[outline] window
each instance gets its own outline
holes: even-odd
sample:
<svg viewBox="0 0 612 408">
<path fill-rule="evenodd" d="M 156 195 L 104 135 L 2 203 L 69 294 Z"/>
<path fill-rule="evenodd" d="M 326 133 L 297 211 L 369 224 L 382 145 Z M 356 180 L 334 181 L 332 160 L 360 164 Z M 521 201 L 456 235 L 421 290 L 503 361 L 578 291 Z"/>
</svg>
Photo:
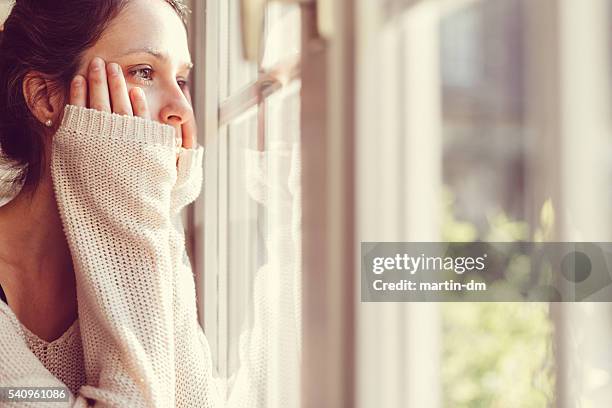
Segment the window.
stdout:
<svg viewBox="0 0 612 408">
<path fill-rule="evenodd" d="M 276 406 L 282 398 L 316 407 L 369 407 L 510 405 L 514 406 L 575 405 L 577 401 L 602 406 L 612 392 L 605 340 L 612 331 L 600 322 L 609 321 L 612 314 L 606 304 L 468 304 L 367 304 L 359 302 L 359 245 L 361 241 L 520 240 L 610 240 L 610 51 L 611 0 L 594 0 L 587 2 L 512 0 L 373 0 L 302 1 L 300 6 L 267 2 L 266 46 L 257 63 L 242 60 L 239 2 L 208 1 L 206 23 L 197 37 L 206 42 L 204 84 L 198 85 L 203 100 L 196 108 L 205 121 L 207 145 L 205 198 L 196 206 L 193 227 L 203 322 L 229 395 L 246 382 L 254 385 L 256 406 Z M 259 272 L 278 260 L 266 243 L 275 227 L 291 218 L 292 231 L 298 231 L 295 215 L 301 212 L 300 246 L 291 241 L 304 273 L 280 274 L 264 283 L 266 300 L 274 299 L 274 290 L 292 278 L 293 289 L 282 310 L 294 311 L 296 328 L 289 339 L 268 334 L 265 351 L 239 352 L 257 327 L 253 295 Z M 285 182 L 296 175 L 288 170 L 270 171 L 275 145 L 289 158 L 288 145 L 301 151 L 301 190 L 273 190 L 294 202 L 275 207 L 277 219 L 259 192 L 257 173 Z M 266 361 L 261 382 L 250 374 L 240 378 L 245 355 Z M 301 349 L 301 356 L 282 368 L 279 355 Z M 265 329 L 272 334 L 289 315 L 278 314 Z M 300 40 L 291 16 L 298 9 L 301 16 Z M 301 398 L 298 384 L 279 385 L 301 372 Z M 317 38 L 315 21 L 326 28 L 324 38 Z M 277 35 L 271 25 L 288 21 Z M 293 49 L 302 53 L 297 65 Z"/>
<path fill-rule="evenodd" d="M 525 45 L 522 1 L 518 0 L 491 0 L 472 3 L 443 14 L 440 20 L 440 65 L 443 142 L 442 167 L 446 198 L 442 238 L 446 241 L 471 241 L 477 239 L 493 242 L 506 241 L 531 241 L 545 238 L 538 222 L 531 222 L 534 208 L 546 205 L 530 192 L 535 189 L 529 173 L 530 139 L 525 116 L 527 107 L 525 83 Z M 553 403 L 554 363 L 552 352 L 552 326 L 547 303 L 451 303 L 441 305 L 443 346 L 441 371 L 444 406 L 494 405 L 546 406 Z M 481 352 L 473 354 L 475 343 Z"/>
<path fill-rule="evenodd" d="M 198 111 L 211 120 L 206 123 L 206 166 L 203 200 L 197 217 L 204 215 L 204 228 L 196 232 L 195 252 L 200 254 L 198 267 L 202 322 L 210 343 L 219 380 L 224 384 L 228 406 L 245 407 L 298 406 L 300 401 L 301 278 L 300 123 L 300 91 L 301 7 L 296 4 L 271 3 L 265 9 L 264 34 L 257 61 L 250 61 L 245 58 L 244 28 L 250 15 L 239 0 L 222 1 L 210 0 L 195 9 L 196 24 L 206 26 L 204 72 L 199 71 L 199 78 L 209 78 L 196 89 L 205 98 Z"/>
<path fill-rule="evenodd" d="M 489 240 L 608 241 L 610 237 L 610 93 L 609 54 L 610 0 L 583 2 L 511 0 L 382 1 L 356 1 L 355 36 L 357 105 L 356 110 L 358 211 L 356 241 L 452 241 Z M 358 304 L 359 335 L 357 393 L 360 406 L 488 406 L 605 405 L 612 389 L 606 347 L 593 338 L 609 338 L 610 330 L 595 323 L 611 319 L 607 304 L 586 302 L 577 304 L 544 303 Z"/>
</svg>

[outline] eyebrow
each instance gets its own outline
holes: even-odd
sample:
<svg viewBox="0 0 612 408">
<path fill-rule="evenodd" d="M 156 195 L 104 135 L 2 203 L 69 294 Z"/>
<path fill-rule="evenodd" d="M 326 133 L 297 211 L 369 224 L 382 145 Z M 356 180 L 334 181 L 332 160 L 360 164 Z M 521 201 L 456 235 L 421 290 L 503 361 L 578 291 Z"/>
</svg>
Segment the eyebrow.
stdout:
<svg viewBox="0 0 612 408">
<path fill-rule="evenodd" d="M 151 55 L 156 58 L 161 60 L 168 61 L 169 59 L 168 54 L 154 48 L 150 47 L 144 47 L 140 48 L 129 49 L 125 52 L 117 56 L 122 57 L 133 54 L 143 54 L 143 53 Z M 193 68 L 194 64 L 190 61 L 183 64 L 182 67 L 189 70 Z"/>
</svg>

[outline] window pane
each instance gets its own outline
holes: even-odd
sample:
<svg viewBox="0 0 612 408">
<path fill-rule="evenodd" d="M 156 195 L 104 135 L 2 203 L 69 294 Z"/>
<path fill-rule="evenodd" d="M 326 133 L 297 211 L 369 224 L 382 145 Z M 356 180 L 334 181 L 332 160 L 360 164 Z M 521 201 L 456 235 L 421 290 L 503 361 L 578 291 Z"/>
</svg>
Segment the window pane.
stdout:
<svg viewBox="0 0 612 408">
<path fill-rule="evenodd" d="M 229 125 L 228 179 L 229 193 L 228 213 L 229 221 L 228 268 L 228 389 L 230 407 L 267 407 L 271 406 L 294 407 L 299 406 L 299 363 L 301 263 L 300 257 L 301 243 L 299 184 L 299 81 L 270 96 L 259 112 L 266 115 L 265 129 L 257 129 L 260 118 L 257 107 L 251 110 Z M 265 131 L 265 143 L 258 142 L 258 132 Z"/>
<path fill-rule="evenodd" d="M 262 62 L 262 70 L 270 69 L 281 62 L 293 57 L 299 56 L 301 44 L 301 21 L 300 8 L 295 4 L 286 4 L 277 2 L 273 2 L 268 5 L 266 20 L 266 40 Z"/>
<path fill-rule="evenodd" d="M 220 250 L 220 256 L 227 260 L 227 270 L 220 272 L 219 296 L 221 304 L 218 325 L 221 332 L 218 359 L 221 375 L 226 375 L 228 407 L 297 407 L 299 403 L 299 343 L 301 295 L 300 262 L 301 241 L 299 186 L 299 80 L 287 85 L 282 70 L 274 71 L 282 87 L 264 100 L 224 126 L 220 136 L 228 139 L 219 145 L 227 147 L 227 173 L 220 172 L 220 194 L 227 190 L 227 220 L 220 211 L 220 229 L 227 225 L 227 251 Z M 258 79 L 258 65 L 244 61 L 240 29 L 240 0 L 219 2 L 220 34 L 220 101 L 234 97 Z M 266 10 L 265 33 L 265 62 L 271 64 L 260 69 L 271 68 L 289 57 L 299 57 L 301 23 L 299 6 L 270 3 Z M 223 229 L 217 236 L 223 241 L 225 235 Z"/>
<path fill-rule="evenodd" d="M 528 225 L 518 223 L 513 231 L 504 230 L 503 220 L 525 221 L 526 217 L 526 138 L 523 117 L 523 54 L 520 0 L 494 0 L 475 3 L 471 6 L 460 9 L 442 18 L 440 28 L 444 153 L 443 175 L 455 217 L 463 222 L 468 222 L 475 228 L 470 236 L 466 228 L 463 236 L 456 236 L 457 231 L 447 230 L 448 240 L 471 240 L 477 238 L 494 241 L 527 239 Z"/>
<path fill-rule="evenodd" d="M 240 0 L 229 0 L 229 22 L 230 26 L 229 35 L 229 90 L 230 96 L 257 79 L 257 64 L 245 61 L 243 58 L 243 52 L 241 34 Z"/>
<path fill-rule="evenodd" d="M 261 207 L 250 197 L 247 185 L 247 163 L 248 153 L 256 149 L 257 143 L 257 108 L 250 110 L 228 126 L 228 196 L 228 225 L 228 295 L 227 299 L 228 321 L 228 353 L 227 357 L 228 379 L 236 372 L 240 364 L 238 352 L 238 342 L 240 333 L 250 330 L 252 326 L 248 312 L 252 305 L 252 295 L 253 279 L 258 268 L 264 263 L 263 242 L 260 236 L 260 221 Z"/>
<path fill-rule="evenodd" d="M 243 48 L 240 28 L 241 22 L 240 0 L 231 0 L 219 3 L 220 33 L 219 37 L 220 45 L 219 101 L 223 101 L 257 80 L 258 72 L 270 70 L 280 63 L 292 58 L 299 57 L 301 42 L 301 21 L 300 8 L 297 4 L 270 3 L 266 9 L 263 42 L 264 40 L 263 53 L 260 60 L 261 64 L 259 68 L 256 63 L 245 61 L 243 57 Z"/>
<path fill-rule="evenodd" d="M 257 64 L 245 61 L 243 57 L 243 50 L 241 32 L 240 0 L 218 1 L 219 17 L 219 101 L 222 102 L 226 99 L 257 79 Z"/>
<path fill-rule="evenodd" d="M 296 81 L 266 100 L 266 113 L 265 168 L 267 172 L 268 187 L 266 194 L 267 208 L 266 239 L 268 251 L 268 269 L 264 279 L 261 283 L 267 287 L 267 301 L 273 311 L 268 317 L 269 355 L 266 387 L 269 400 L 261 408 L 272 406 L 295 408 L 300 407 L 300 385 L 301 305 L 301 240 L 302 236 L 301 223 L 301 167 L 299 142 L 300 138 L 300 82 Z"/>
<path fill-rule="evenodd" d="M 370 200 L 368 212 L 363 210 L 361 222 L 368 235 L 359 237 L 363 241 L 470 241 L 475 240 L 500 241 L 547 239 L 546 231 L 540 224 L 540 211 L 555 204 L 549 188 L 553 184 L 544 170 L 553 154 L 542 148 L 542 138 L 529 124 L 527 117 L 529 108 L 527 44 L 525 0 L 386 1 L 387 8 L 380 10 L 363 0 L 360 15 L 358 86 L 358 129 L 364 146 L 358 183 L 369 189 L 359 197 L 363 202 L 373 195 L 385 200 Z M 398 326 L 405 329 L 404 336 L 418 336 L 419 352 L 412 356 L 409 350 L 392 353 L 407 364 L 393 372 L 409 383 L 428 375 L 422 383 L 421 399 L 434 401 L 440 393 L 440 406 L 546 406 L 553 402 L 555 365 L 552 356 L 552 325 L 547 304 L 529 303 L 439 303 L 425 310 L 417 327 L 410 315 L 425 309 L 419 304 L 397 305 L 397 309 L 368 304 L 362 306 L 364 316 L 394 312 Z M 380 381 L 382 387 L 398 396 L 388 406 L 402 406 L 398 401 L 412 400 L 419 390 L 406 392 L 396 384 Z M 389 344 L 384 335 L 371 334 L 371 327 L 386 327 L 382 317 L 366 323 L 368 340 L 376 344 Z M 379 351 L 380 357 L 365 367 L 396 367 L 383 359 L 393 352 Z M 424 367 L 414 363 L 424 354 L 432 361 Z M 550 184 L 536 185 L 535 181 L 546 181 Z"/>
<path fill-rule="evenodd" d="M 544 205 L 530 194 L 532 178 L 528 176 L 529 140 L 525 117 L 525 54 L 522 0 L 488 0 L 475 2 L 442 15 L 440 23 L 440 59 L 443 136 L 443 175 L 445 202 L 443 241 L 471 241 L 477 239 L 496 242 L 503 241 L 534 240 L 533 235 L 538 226 L 530 224 L 530 208 Z M 545 406 L 552 403 L 554 377 L 552 351 L 552 329 L 547 304 L 531 303 L 463 303 L 442 305 L 443 327 L 443 354 L 442 373 L 445 405 L 454 406 L 506 405 L 517 406 Z"/>
</svg>

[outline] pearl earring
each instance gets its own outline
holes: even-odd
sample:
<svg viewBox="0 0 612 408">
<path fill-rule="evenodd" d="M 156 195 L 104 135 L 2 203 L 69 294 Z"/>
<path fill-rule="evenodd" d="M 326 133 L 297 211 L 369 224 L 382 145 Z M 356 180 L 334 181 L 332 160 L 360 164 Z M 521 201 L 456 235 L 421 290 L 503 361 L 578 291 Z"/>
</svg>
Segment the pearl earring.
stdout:
<svg viewBox="0 0 612 408">
<path fill-rule="evenodd" d="M 48 127 L 52 127 L 53 123 L 51 119 L 48 119 L 45 123 L 46 126 Z"/>
</svg>

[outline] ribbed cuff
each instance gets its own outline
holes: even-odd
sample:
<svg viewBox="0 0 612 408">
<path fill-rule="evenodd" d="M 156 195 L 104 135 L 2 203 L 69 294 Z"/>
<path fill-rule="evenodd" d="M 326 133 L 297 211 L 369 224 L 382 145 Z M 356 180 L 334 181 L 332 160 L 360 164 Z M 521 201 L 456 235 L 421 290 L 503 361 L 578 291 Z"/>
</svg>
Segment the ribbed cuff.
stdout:
<svg viewBox="0 0 612 408">
<path fill-rule="evenodd" d="M 173 214 L 179 212 L 187 205 L 194 201 L 199 195 L 201 191 L 203 178 L 203 170 L 202 166 L 204 151 L 204 147 L 200 145 L 192 149 L 180 148 L 177 171 L 177 179 L 172 191 L 171 206 L 171 211 Z"/>
<path fill-rule="evenodd" d="M 176 148 L 175 141 L 175 129 L 171 126 L 134 116 L 120 115 L 72 105 L 66 105 L 64 112 L 64 116 L 59 130 L 65 130 L 65 134 L 77 135 L 98 136 L 107 139 L 109 138 L 118 140 L 143 142 L 149 144 L 160 144 L 169 147 Z"/>
<path fill-rule="evenodd" d="M 204 150 L 203 146 L 199 145 L 195 148 L 189 148 L 179 147 L 179 154 L 177 172 L 177 183 L 180 183 L 188 177 L 188 176 L 193 175 L 195 170 L 202 171 L 201 167 L 203 158 Z"/>
</svg>

